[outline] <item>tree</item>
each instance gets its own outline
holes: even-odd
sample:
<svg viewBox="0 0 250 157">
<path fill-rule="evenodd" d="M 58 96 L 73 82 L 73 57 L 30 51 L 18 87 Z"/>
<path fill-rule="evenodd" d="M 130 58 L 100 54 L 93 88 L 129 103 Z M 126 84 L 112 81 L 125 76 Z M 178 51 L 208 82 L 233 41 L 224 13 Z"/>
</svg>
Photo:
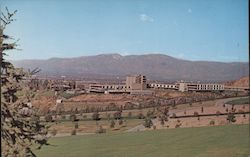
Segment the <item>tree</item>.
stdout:
<svg viewBox="0 0 250 157">
<path fill-rule="evenodd" d="M 113 116 L 114 116 L 114 119 L 121 119 L 122 117 L 122 111 L 119 111 L 115 112 Z"/>
<path fill-rule="evenodd" d="M 39 118 L 33 118 L 38 116 L 38 115 L 34 108 L 30 107 L 30 110 L 33 110 L 32 114 L 28 115 L 24 115 L 19 111 L 25 107 L 27 103 L 32 97 L 34 90 L 29 88 L 23 81 L 24 78 L 29 78 L 40 70 L 36 69 L 30 72 L 26 72 L 22 69 L 15 68 L 12 64 L 4 59 L 7 50 L 11 50 L 16 49 L 17 45 L 17 41 L 11 43 L 7 42 L 13 38 L 5 34 L 4 35 L 4 31 L 9 24 L 14 21 L 13 17 L 17 11 L 10 13 L 6 7 L 6 13 L 1 12 L 0 25 L 0 49 L 1 81 L 1 141 L 2 147 L 1 152 L 3 157 L 14 156 L 24 157 L 29 156 L 35 156 L 31 149 L 31 145 L 35 143 L 39 145 L 38 148 L 45 144 L 48 145 L 46 137 L 47 131 L 46 127 L 39 120 Z M 17 96 L 17 92 L 24 93 Z"/>
<path fill-rule="evenodd" d="M 235 115 L 233 113 L 229 113 L 227 117 L 227 120 L 230 122 L 228 123 L 232 123 L 236 122 Z"/>
<path fill-rule="evenodd" d="M 199 113 L 195 111 L 194 114 L 195 117 L 198 117 L 199 115 Z"/>
<path fill-rule="evenodd" d="M 75 123 L 74 128 L 77 129 L 79 128 L 79 124 L 77 123 Z"/>
<path fill-rule="evenodd" d="M 99 116 L 100 116 L 98 112 L 94 112 L 92 116 L 92 119 L 97 121 L 101 119 L 100 118 Z"/>
<path fill-rule="evenodd" d="M 162 126 L 164 126 L 165 122 L 163 118 L 161 118 L 160 121 Z"/>
<path fill-rule="evenodd" d="M 145 128 L 151 128 L 151 127 L 153 124 L 152 120 L 148 117 L 146 118 L 145 119 L 143 124 Z"/>
<path fill-rule="evenodd" d="M 132 116 L 132 112 L 129 112 L 128 115 L 129 118 L 133 117 Z"/>
<path fill-rule="evenodd" d="M 70 119 L 72 122 L 77 121 L 77 118 L 75 114 L 71 114 L 70 117 Z"/>
<path fill-rule="evenodd" d="M 138 115 L 138 119 L 144 119 L 146 117 L 143 115 L 144 114 L 140 112 Z"/>
<path fill-rule="evenodd" d="M 110 123 L 110 128 L 114 128 L 115 126 L 115 121 L 113 119 Z"/>
<path fill-rule="evenodd" d="M 123 124 L 123 120 L 121 118 L 118 122 L 119 125 L 122 125 Z"/>
</svg>

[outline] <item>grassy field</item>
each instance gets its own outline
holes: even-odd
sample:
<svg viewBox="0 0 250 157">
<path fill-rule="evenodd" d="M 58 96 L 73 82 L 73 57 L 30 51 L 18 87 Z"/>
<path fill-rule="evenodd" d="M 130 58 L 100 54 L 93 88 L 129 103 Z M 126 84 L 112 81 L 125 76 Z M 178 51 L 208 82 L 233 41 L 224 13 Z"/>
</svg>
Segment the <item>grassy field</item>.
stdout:
<svg viewBox="0 0 250 157">
<path fill-rule="evenodd" d="M 74 136 L 53 138 L 48 142 L 53 146 L 48 146 L 44 147 L 40 150 L 35 151 L 39 157 L 119 157 L 192 157 L 247 157 L 250 155 L 249 136 L 249 125 L 228 125 L 226 126 L 207 127 L 195 128 L 183 128 L 164 130 L 147 131 L 143 132 L 127 133 L 120 133 L 79 136 Z"/>
<path fill-rule="evenodd" d="M 74 129 L 75 123 L 78 123 L 79 127 L 77 130 L 77 132 L 86 133 L 95 133 L 98 127 L 100 125 L 104 128 L 105 128 L 107 133 L 112 132 L 121 132 L 129 129 L 143 123 L 143 119 L 128 119 L 124 121 L 123 125 L 119 125 L 117 120 L 115 120 L 115 124 L 116 123 L 114 128 L 110 128 L 110 125 L 111 121 L 105 120 L 96 121 L 92 120 L 83 121 L 75 122 L 67 121 L 59 123 L 50 123 L 51 126 L 48 131 L 57 130 L 58 133 L 72 133 L 70 132 Z M 98 126 L 97 125 L 98 123 Z"/>
<path fill-rule="evenodd" d="M 233 100 L 226 103 L 229 104 L 236 104 L 234 105 L 241 104 L 249 104 L 250 102 L 249 103 L 249 98 L 239 98 L 241 99 Z"/>
</svg>

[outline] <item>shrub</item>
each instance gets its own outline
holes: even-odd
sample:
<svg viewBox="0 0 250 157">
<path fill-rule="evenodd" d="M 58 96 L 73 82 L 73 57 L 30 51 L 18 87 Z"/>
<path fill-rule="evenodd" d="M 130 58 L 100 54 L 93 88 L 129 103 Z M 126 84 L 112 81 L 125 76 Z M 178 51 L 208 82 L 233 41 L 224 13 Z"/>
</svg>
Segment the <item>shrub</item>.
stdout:
<svg viewBox="0 0 250 157">
<path fill-rule="evenodd" d="M 128 115 L 129 118 L 133 117 L 132 116 L 132 112 L 129 112 Z"/>
<path fill-rule="evenodd" d="M 101 119 L 100 118 L 99 116 L 100 116 L 98 112 L 94 112 L 92 116 L 92 119 L 97 121 Z"/>
<path fill-rule="evenodd" d="M 232 123 L 236 122 L 235 115 L 231 113 L 229 113 L 227 117 L 227 120 L 230 122 L 228 123 Z"/>
<path fill-rule="evenodd" d="M 114 119 L 121 119 L 122 117 L 122 111 L 119 111 L 115 112 L 113 116 L 114 116 Z"/>
<path fill-rule="evenodd" d="M 161 118 L 160 120 L 161 122 L 162 127 L 165 123 L 163 118 Z"/>
<path fill-rule="evenodd" d="M 79 128 L 79 124 L 77 123 L 75 123 L 74 128 L 77 129 Z"/>
<path fill-rule="evenodd" d="M 244 111 L 240 109 L 237 111 L 240 113 L 244 113 Z"/>
<path fill-rule="evenodd" d="M 106 116 L 108 120 L 110 120 L 111 114 L 109 113 L 107 113 Z"/>
<path fill-rule="evenodd" d="M 70 117 L 70 119 L 72 122 L 77 121 L 76 115 L 75 114 L 71 114 Z"/>
<path fill-rule="evenodd" d="M 153 123 L 151 119 L 147 117 L 144 121 L 144 124 L 143 124 L 145 128 L 152 128 L 150 127 L 154 124 Z"/>
<path fill-rule="evenodd" d="M 201 113 L 205 112 L 204 111 L 203 105 L 201 108 Z"/>
<path fill-rule="evenodd" d="M 154 124 L 153 129 L 156 130 L 156 126 Z"/>
<path fill-rule="evenodd" d="M 61 115 L 61 119 L 64 120 L 66 119 L 66 116 L 65 115 Z"/>
<path fill-rule="evenodd" d="M 179 128 L 181 125 L 182 124 L 177 124 L 176 123 L 175 128 Z"/>
<path fill-rule="evenodd" d="M 54 128 L 51 132 L 51 135 L 54 136 L 57 134 L 57 130 L 55 129 Z"/>
<path fill-rule="evenodd" d="M 211 125 L 215 125 L 215 121 L 213 120 L 212 120 L 208 123 Z"/>
<path fill-rule="evenodd" d="M 76 135 L 76 130 L 75 129 L 71 131 L 71 135 Z"/>
<path fill-rule="evenodd" d="M 199 116 L 199 113 L 198 112 L 194 112 L 194 116 L 197 117 Z"/>
<path fill-rule="evenodd" d="M 144 113 L 139 113 L 138 115 L 138 119 L 144 119 L 146 117 L 142 114 Z"/>
<path fill-rule="evenodd" d="M 115 121 L 113 119 L 110 123 L 110 128 L 114 128 L 115 126 Z"/>
<path fill-rule="evenodd" d="M 52 122 L 53 120 L 52 115 L 46 115 L 45 117 L 45 121 L 48 122 Z"/>
<path fill-rule="evenodd" d="M 87 115 L 85 115 L 81 116 L 85 119 L 87 118 Z"/>
<path fill-rule="evenodd" d="M 106 129 L 105 129 L 100 125 L 96 131 L 96 133 L 102 134 L 100 133 L 106 133 Z"/>
<path fill-rule="evenodd" d="M 220 111 L 216 111 L 216 115 L 218 116 L 222 113 Z"/>
<path fill-rule="evenodd" d="M 122 125 L 123 124 L 123 120 L 120 119 L 118 122 L 119 125 Z"/>
<path fill-rule="evenodd" d="M 174 114 L 173 112 L 172 117 L 172 118 L 176 118 L 177 117 L 175 112 Z"/>
</svg>

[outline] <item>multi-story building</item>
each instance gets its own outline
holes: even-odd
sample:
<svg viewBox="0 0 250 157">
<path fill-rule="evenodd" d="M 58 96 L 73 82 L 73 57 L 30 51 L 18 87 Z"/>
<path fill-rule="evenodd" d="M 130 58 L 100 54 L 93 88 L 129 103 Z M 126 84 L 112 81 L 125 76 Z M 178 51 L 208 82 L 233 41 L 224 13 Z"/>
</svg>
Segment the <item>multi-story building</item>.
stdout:
<svg viewBox="0 0 250 157">
<path fill-rule="evenodd" d="M 145 90 L 147 88 L 146 77 L 147 76 L 141 75 L 129 75 L 131 76 L 127 76 L 126 79 L 126 85 L 127 89 L 136 90 Z"/>
<path fill-rule="evenodd" d="M 189 91 L 222 91 L 224 90 L 224 86 L 223 84 L 211 83 L 199 83 L 187 82 L 181 81 L 174 84 L 165 84 L 151 83 L 149 86 L 152 88 L 158 88 L 169 89 L 178 90 L 182 92 Z"/>
<path fill-rule="evenodd" d="M 142 75 L 131 75 L 126 77 L 126 84 L 90 84 L 89 88 L 89 92 L 94 92 L 107 93 L 105 94 L 111 93 L 116 94 L 121 93 L 138 94 L 143 94 L 149 95 L 147 94 L 152 94 L 152 91 L 148 90 L 147 89 L 146 77 Z"/>
</svg>

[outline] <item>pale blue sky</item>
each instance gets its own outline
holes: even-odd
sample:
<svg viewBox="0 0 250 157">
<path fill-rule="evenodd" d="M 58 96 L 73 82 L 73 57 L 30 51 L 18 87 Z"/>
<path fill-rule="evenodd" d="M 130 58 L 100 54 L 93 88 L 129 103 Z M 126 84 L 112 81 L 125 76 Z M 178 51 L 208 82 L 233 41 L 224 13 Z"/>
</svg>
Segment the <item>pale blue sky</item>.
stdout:
<svg viewBox="0 0 250 157">
<path fill-rule="evenodd" d="M 10 59 L 45 59 L 53 57 L 73 57 L 100 54 L 103 53 L 119 53 L 123 55 L 155 53 L 161 53 L 180 58 L 192 60 L 208 60 L 229 62 L 234 61 L 248 61 L 248 0 L 21 0 L 2 0 L 1 5 L 2 11 L 5 5 L 11 10 L 17 9 L 16 21 L 7 29 L 8 34 L 20 39 L 19 44 L 22 51 L 15 52 L 11 52 Z"/>
</svg>

